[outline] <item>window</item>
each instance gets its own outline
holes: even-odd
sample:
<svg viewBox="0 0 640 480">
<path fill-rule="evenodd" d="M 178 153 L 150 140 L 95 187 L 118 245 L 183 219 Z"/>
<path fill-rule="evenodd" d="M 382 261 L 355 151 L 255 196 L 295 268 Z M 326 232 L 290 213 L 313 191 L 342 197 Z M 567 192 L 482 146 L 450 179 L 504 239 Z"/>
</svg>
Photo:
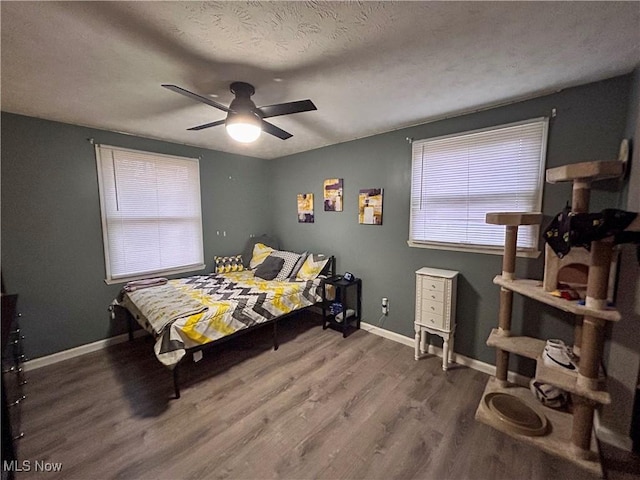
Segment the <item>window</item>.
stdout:
<svg viewBox="0 0 640 480">
<path fill-rule="evenodd" d="M 409 246 L 473 251 L 487 253 L 503 253 L 505 227 L 484 223 L 487 212 L 532 212 L 541 210 L 543 178 L 545 162 L 548 121 L 545 117 L 533 120 L 413 142 L 412 149 L 412 174 Z M 518 229 L 518 250 L 521 255 L 538 255 L 539 226 L 523 226 Z"/>
<path fill-rule="evenodd" d="M 96 154 L 100 195 L 107 284 L 162 274 L 178 273 L 204 268 L 199 171 L 198 159 L 185 158 L 131 150 L 96 144 Z"/>
</svg>

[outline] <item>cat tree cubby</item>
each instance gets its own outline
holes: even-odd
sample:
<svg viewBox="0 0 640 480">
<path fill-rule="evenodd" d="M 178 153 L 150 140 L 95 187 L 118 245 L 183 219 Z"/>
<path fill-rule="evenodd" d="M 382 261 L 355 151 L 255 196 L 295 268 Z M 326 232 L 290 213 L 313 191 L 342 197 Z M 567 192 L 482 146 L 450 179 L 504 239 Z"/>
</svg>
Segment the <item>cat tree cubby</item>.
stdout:
<svg viewBox="0 0 640 480">
<path fill-rule="evenodd" d="M 492 329 L 486 344 L 496 349 L 496 376 L 490 378 L 476 413 L 476 419 L 505 433 L 557 456 L 564 458 L 597 475 L 602 475 L 596 440 L 592 434 L 594 411 L 597 405 L 611 403 L 611 398 L 605 387 L 599 371 L 602 355 L 605 326 L 607 322 L 618 322 L 621 317 L 618 311 L 607 306 L 613 250 L 613 242 L 604 240 L 591 242 L 590 250 L 579 248 L 571 249 L 574 253 L 561 259 L 548 247 L 545 252 L 545 272 L 543 280 L 519 279 L 515 277 L 515 268 L 518 228 L 523 225 L 536 225 L 542 222 L 542 213 L 501 212 L 486 214 L 486 223 L 505 226 L 505 245 L 501 275 L 494 277 L 493 282 L 500 287 L 500 308 L 497 328 Z M 547 340 L 513 334 L 511 330 L 513 296 L 515 293 L 575 315 L 574 353 L 580 355 L 577 371 L 547 365 L 541 360 Z M 588 212 L 590 186 L 593 181 L 620 176 L 624 171 L 624 161 L 581 162 L 547 170 L 548 183 L 573 181 L 572 212 Z M 510 353 L 536 360 L 536 380 L 562 389 L 572 394 L 573 413 L 543 407 L 528 389 L 510 383 L 507 378 L 509 357 Z M 542 413 L 548 422 L 545 434 L 526 435 L 514 430 L 486 399 L 497 393 L 503 393 L 516 398 L 534 411 Z M 582 286 L 586 299 L 582 302 L 569 300 L 552 295 L 559 282 L 566 282 L 567 278 Z"/>
</svg>

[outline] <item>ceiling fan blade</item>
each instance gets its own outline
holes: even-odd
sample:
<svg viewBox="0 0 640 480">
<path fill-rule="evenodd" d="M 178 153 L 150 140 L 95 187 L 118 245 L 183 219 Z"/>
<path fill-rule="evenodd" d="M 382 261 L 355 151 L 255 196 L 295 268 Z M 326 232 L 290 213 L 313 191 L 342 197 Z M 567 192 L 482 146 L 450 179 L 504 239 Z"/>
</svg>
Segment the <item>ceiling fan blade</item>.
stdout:
<svg viewBox="0 0 640 480">
<path fill-rule="evenodd" d="M 263 120 L 262 123 L 262 130 L 267 133 L 277 137 L 283 140 L 285 140 L 293 136 L 293 135 L 279 128 L 274 125 Z"/>
<path fill-rule="evenodd" d="M 230 112 L 229 108 L 208 98 L 202 96 L 191 92 L 175 85 L 167 84 L 163 84 L 162 87 L 163 87 L 187 97 L 200 102 L 207 104 L 211 106 L 219 109 L 226 112 Z"/>
<path fill-rule="evenodd" d="M 291 102 L 260 107 L 258 109 L 262 115 L 263 118 L 268 118 L 278 116 L 317 110 L 317 109 L 311 100 L 302 100 L 300 101 Z"/>
<path fill-rule="evenodd" d="M 220 120 L 218 121 L 217 121 L 201 125 L 189 128 L 186 130 L 195 131 L 196 131 L 216 126 L 221 125 L 225 123 L 225 120 Z"/>
</svg>

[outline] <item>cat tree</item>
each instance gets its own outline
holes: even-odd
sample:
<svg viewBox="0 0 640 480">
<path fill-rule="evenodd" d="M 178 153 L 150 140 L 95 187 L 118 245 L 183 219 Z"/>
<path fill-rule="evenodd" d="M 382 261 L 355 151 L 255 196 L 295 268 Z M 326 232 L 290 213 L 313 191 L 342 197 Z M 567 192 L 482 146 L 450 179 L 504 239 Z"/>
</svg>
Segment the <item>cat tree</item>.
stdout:
<svg viewBox="0 0 640 480">
<path fill-rule="evenodd" d="M 554 455 L 565 458 L 598 475 L 602 473 L 596 442 L 592 435 L 594 411 L 597 405 L 610 403 L 611 399 L 599 375 L 606 322 L 618 322 L 621 316 L 617 310 L 607 307 L 613 251 L 613 242 L 607 239 L 591 243 L 590 252 L 583 248 L 572 248 L 568 255 L 560 259 L 547 244 L 545 251 L 545 269 L 543 281 L 515 278 L 515 269 L 518 226 L 539 224 L 543 218 L 541 213 L 488 213 L 485 222 L 506 227 L 502 274 L 495 277 L 493 282 L 501 287 L 498 327 L 491 332 L 486 344 L 496 349 L 496 375 L 489 380 L 476 414 L 476 419 L 521 440 L 534 445 Z M 578 371 L 550 367 L 543 363 L 542 358 L 546 340 L 514 335 L 511 331 L 513 293 L 519 294 L 575 315 L 574 353 L 580 357 Z M 624 173 L 628 149 L 624 140 L 618 160 L 579 163 L 546 170 L 546 178 L 549 183 L 572 182 L 572 212 L 586 213 L 588 209 L 591 183 L 602 179 L 618 177 Z M 510 383 L 507 378 L 509 357 L 511 352 L 537 361 L 536 379 L 572 393 L 573 414 L 542 407 L 529 390 Z M 484 400 L 497 392 L 511 394 L 533 409 L 544 414 L 550 426 L 544 435 L 530 436 L 516 431 Z M 559 282 L 568 282 L 577 289 L 584 288 L 586 295 L 584 304 L 555 296 L 550 293 L 557 289 Z"/>
</svg>

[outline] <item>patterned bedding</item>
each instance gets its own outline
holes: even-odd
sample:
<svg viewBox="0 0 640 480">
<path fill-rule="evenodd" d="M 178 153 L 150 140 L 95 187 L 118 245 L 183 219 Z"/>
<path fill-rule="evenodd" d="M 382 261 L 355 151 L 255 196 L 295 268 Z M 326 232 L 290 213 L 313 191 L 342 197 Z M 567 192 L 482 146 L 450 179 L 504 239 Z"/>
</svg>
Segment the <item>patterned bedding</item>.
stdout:
<svg viewBox="0 0 640 480">
<path fill-rule="evenodd" d="M 154 348 L 157 358 L 164 364 L 172 368 L 185 356 L 186 349 L 208 343 L 241 330 L 273 319 L 314 304 L 322 300 L 320 278 L 309 281 L 266 281 L 254 276 L 251 270 L 221 274 L 199 275 L 169 281 L 160 293 L 160 287 L 151 287 L 125 293 L 119 303 L 130 311 L 139 324 L 157 338 Z M 182 310 L 176 307 L 175 298 L 166 298 L 172 290 L 185 301 Z M 189 314 L 199 310 L 198 303 L 204 310 L 194 314 Z M 167 321 L 168 315 L 174 318 Z"/>
</svg>

